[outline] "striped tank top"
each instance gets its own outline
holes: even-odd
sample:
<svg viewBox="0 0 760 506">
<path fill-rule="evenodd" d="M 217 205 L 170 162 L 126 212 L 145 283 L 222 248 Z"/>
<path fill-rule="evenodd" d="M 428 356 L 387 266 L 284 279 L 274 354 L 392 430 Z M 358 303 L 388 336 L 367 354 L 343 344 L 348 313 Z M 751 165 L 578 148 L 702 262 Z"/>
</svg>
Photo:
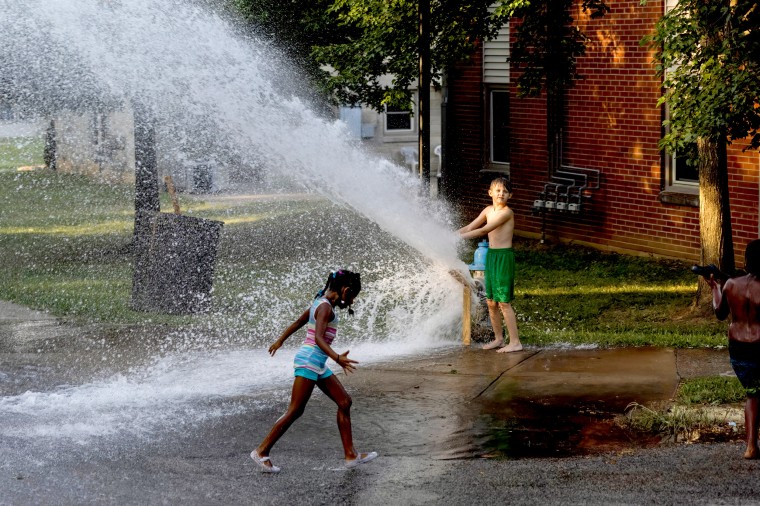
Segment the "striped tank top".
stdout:
<svg viewBox="0 0 760 506">
<path fill-rule="evenodd" d="M 324 297 L 316 298 L 310 309 L 309 318 L 307 325 L 306 336 L 304 344 L 316 346 L 315 336 L 316 334 L 316 328 L 315 311 L 320 305 L 325 303 L 330 305 L 330 301 Z M 333 311 L 333 319 L 328 323 L 323 337 L 325 342 L 329 345 L 331 345 L 337 334 L 339 320 L 337 312 Z"/>
</svg>

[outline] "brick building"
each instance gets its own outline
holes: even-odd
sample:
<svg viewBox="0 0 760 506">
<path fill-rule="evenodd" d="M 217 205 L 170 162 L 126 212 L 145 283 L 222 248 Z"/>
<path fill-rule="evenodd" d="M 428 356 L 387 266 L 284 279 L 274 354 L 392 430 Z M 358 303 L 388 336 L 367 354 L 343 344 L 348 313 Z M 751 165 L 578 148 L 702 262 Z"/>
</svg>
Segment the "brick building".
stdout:
<svg viewBox="0 0 760 506">
<path fill-rule="evenodd" d="M 585 55 L 578 60 L 578 70 L 582 77 L 565 95 L 566 117 L 555 160 L 560 172 L 550 177 L 550 149 L 547 142 L 547 97 L 517 98 L 514 69 L 502 69 L 500 76 L 494 77 L 494 62 L 505 62 L 499 39 L 508 52 L 509 29 L 494 43 L 488 43 L 449 79 L 447 101 L 444 180 L 449 198 L 459 207 L 463 221 L 470 220 L 491 201 L 487 196 L 488 182 L 498 174 L 509 175 L 515 190 L 511 205 L 516 214 L 516 235 L 588 245 L 606 250 L 698 261 L 700 256 L 699 229 L 699 194 L 696 171 L 658 149 L 665 110 L 657 105 L 662 80 L 655 75 L 652 50 L 640 43 L 668 7 L 663 1 L 650 0 L 643 7 L 638 0 L 608 0 L 611 11 L 600 19 L 590 20 L 577 5 L 572 15 L 590 40 Z M 743 265 L 743 252 L 747 242 L 759 236 L 760 157 L 756 151 L 742 152 L 743 142 L 737 142 L 728 149 L 729 178 L 733 237 L 738 266 Z M 580 213 L 551 209 L 534 210 L 534 200 L 552 201 L 552 207 L 580 203 Z"/>
</svg>

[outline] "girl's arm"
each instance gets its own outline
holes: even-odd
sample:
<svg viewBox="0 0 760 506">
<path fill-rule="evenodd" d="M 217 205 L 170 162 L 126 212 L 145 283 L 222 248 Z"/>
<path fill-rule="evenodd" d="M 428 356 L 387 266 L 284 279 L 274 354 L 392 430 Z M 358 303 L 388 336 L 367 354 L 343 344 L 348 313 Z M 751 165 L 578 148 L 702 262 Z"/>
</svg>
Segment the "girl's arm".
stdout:
<svg viewBox="0 0 760 506">
<path fill-rule="evenodd" d="M 272 357 L 276 352 L 289 337 L 301 328 L 309 321 L 309 315 L 310 307 L 295 321 L 289 326 L 275 342 L 269 347 L 269 352 Z"/>
<path fill-rule="evenodd" d="M 352 372 L 355 368 L 354 364 L 359 363 L 347 357 L 349 350 L 341 354 L 337 354 L 324 339 L 324 335 L 328 322 L 333 311 L 332 307 L 322 303 L 315 311 L 315 318 L 316 322 L 315 331 L 315 341 L 318 347 L 330 358 L 341 366 L 346 374 Z"/>
</svg>

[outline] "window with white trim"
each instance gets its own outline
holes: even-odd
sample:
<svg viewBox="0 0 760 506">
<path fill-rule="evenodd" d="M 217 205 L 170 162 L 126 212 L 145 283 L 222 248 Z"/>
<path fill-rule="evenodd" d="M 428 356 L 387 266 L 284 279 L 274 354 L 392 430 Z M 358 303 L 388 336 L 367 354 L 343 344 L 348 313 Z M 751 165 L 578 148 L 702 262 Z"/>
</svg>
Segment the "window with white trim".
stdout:
<svg viewBox="0 0 760 506">
<path fill-rule="evenodd" d="M 491 169 L 508 169 L 510 160 L 510 138 L 509 107 L 510 103 L 509 90 L 505 88 L 491 88 L 488 95 L 489 131 L 488 143 L 489 163 Z"/>
<path fill-rule="evenodd" d="M 413 97 L 413 102 L 411 105 L 412 111 L 403 108 L 391 106 L 385 106 L 385 131 L 391 133 L 407 133 L 415 131 L 415 125 L 413 119 L 414 115 L 412 112 L 413 110 L 416 114 L 416 93 Z"/>
<path fill-rule="evenodd" d="M 699 194 L 699 181 L 698 168 L 694 165 L 688 164 L 686 156 L 679 156 L 679 153 L 666 153 L 664 155 L 664 168 L 665 190 L 671 192 L 695 194 Z M 666 0 L 664 3 L 664 10 L 666 14 L 677 5 L 677 0 Z M 665 109 L 665 117 L 669 118 L 669 111 L 666 104 Z"/>
<path fill-rule="evenodd" d="M 694 165 L 689 164 L 686 156 L 679 156 L 679 152 L 670 153 L 664 152 L 664 166 L 665 188 L 666 191 L 682 193 L 698 194 L 699 190 L 699 182 L 698 167 Z M 666 105 L 665 110 L 666 118 L 670 115 Z"/>
<path fill-rule="evenodd" d="M 507 172 L 509 168 L 510 156 L 510 136 L 509 119 L 510 99 L 509 95 L 510 67 L 508 60 L 510 52 L 509 35 L 509 25 L 507 22 L 499 31 L 495 38 L 484 42 L 483 47 L 483 81 L 486 86 L 485 107 L 487 118 L 487 131 L 485 139 L 486 143 L 485 149 L 487 156 L 485 170 Z"/>
</svg>

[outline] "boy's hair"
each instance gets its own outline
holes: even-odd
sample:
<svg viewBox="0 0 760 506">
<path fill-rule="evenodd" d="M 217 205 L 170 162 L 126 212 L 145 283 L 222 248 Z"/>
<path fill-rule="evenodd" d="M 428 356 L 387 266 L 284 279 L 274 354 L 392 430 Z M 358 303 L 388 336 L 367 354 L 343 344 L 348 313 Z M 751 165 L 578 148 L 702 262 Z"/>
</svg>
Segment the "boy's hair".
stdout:
<svg viewBox="0 0 760 506">
<path fill-rule="evenodd" d="M 511 182 L 508 178 L 504 177 L 498 177 L 494 179 L 493 179 L 490 185 L 489 189 L 491 189 L 495 186 L 500 184 L 504 186 L 508 193 L 512 193 L 512 187 Z"/>
<path fill-rule="evenodd" d="M 757 239 L 750 242 L 747 246 L 745 252 L 745 270 L 749 273 L 759 277 L 760 273 L 760 239 Z"/>
<path fill-rule="evenodd" d="M 339 270 L 330 273 L 328 277 L 324 288 L 318 292 L 315 298 L 321 297 L 326 293 L 328 289 L 338 292 L 346 286 L 354 296 L 358 295 L 361 289 L 361 283 L 360 274 L 346 270 Z M 349 305 L 348 310 L 349 314 L 353 315 L 353 311 Z"/>
</svg>

